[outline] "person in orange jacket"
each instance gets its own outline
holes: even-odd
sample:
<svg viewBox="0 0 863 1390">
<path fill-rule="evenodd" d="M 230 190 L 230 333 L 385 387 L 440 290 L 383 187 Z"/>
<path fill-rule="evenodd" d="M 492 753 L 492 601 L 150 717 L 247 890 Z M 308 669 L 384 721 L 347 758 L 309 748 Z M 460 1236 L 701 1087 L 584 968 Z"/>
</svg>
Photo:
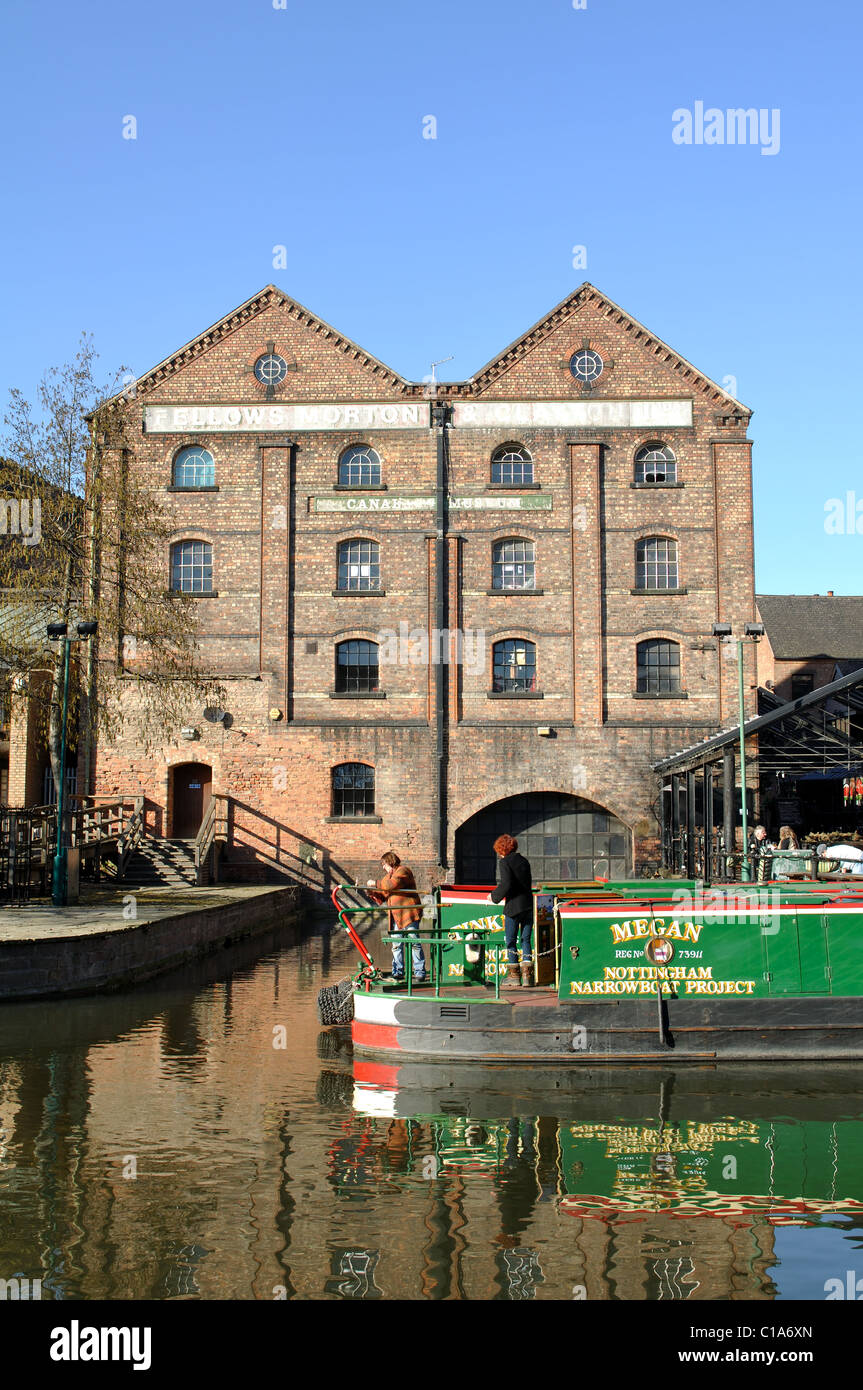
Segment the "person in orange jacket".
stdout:
<svg viewBox="0 0 863 1390">
<path fill-rule="evenodd" d="M 381 856 L 381 865 L 384 872 L 380 880 L 369 880 L 368 887 L 375 890 L 373 896 L 379 901 L 384 902 L 390 911 L 390 925 L 393 933 L 407 933 L 416 936 L 416 924 L 422 916 L 421 902 L 412 870 L 401 862 L 400 857 L 392 850 Z M 422 982 L 426 977 L 426 961 L 421 945 L 416 940 L 412 947 L 412 973 L 414 982 Z M 393 945 L 392 956 L 392 979 L 398 982 L 404 979 L 404 948 L 400 942 Z"/>
</svg>

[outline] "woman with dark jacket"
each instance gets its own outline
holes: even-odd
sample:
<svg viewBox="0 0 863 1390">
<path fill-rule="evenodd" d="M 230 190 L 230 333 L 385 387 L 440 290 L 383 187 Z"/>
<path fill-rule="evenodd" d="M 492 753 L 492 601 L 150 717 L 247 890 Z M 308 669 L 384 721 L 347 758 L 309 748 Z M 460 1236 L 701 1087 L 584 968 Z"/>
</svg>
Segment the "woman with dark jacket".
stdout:
<svg viewBox="0 0 863 1390">
<path fill-rule="evenodd" d="M 499 860 L 498 884 L 488 900 L 504 904 L 505 943 L 507 948 L 507 978 L 503 983 L 503 988 L 530 987 L 532 971 L 532 939 L 533 917 L 532 878 L 530 863 L 517 852 L 519 842 L 509 835 L 500 835 L 492 845 Z M 522 950 L 521 968 L 519 972 L 518 953 L 519 943 Z"/>
</svg>

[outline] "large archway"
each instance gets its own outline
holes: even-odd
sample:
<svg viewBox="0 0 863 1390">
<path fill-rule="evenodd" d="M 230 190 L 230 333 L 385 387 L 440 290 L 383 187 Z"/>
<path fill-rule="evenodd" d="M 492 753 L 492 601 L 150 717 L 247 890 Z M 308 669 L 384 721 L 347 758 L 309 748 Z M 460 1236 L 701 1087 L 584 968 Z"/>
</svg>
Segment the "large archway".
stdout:
<svg viewBox="0 0 863 1390">
<path fill-rule="evenodd" d="M 503 799 L 484 808 L 471 817 L 455 832 L 456 882 L 490 884 L 496 881 L 496 862 L 492 844 L 498 835 L 508 833 L 519 841 L 519 851 L 530 860 L 534 882 L 585 879 L 596 877 L 625 877 L 631 870 L 629 832 L 622 822 L 600 806 L 577 796 L 553 792 L 532 792 Z"/>
</svg>

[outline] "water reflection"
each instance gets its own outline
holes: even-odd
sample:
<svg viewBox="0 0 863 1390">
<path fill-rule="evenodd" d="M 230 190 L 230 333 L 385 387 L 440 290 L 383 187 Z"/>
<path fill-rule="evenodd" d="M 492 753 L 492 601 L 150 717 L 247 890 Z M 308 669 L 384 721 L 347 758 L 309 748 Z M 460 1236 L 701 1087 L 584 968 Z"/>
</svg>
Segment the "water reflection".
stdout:
<svg viewBox="0 0 863 1390">
<path fill-rule="evenodd" d="M 410 1143 L 415 1125 L 434 1152 L 437 1182 L 464 1185 L 465 1174 L 485 1179 L 493 1201 L 474 1200 L 466 1209 L 472 1247 L 482 1240 L 494 1249 L 496 1294 L 467 1290 L 467 1296 L 682 1300 L 778 1298 L 776 1229 L 793 1228 L 798 1238 L 786 1248 L 805 1261 L 806 1231 L 832 1230 L 835 1268 L 843 1270 L 855 1254 L 846 1237 L 863 1227 L 863 1090 L 854 1067 L 817 1068 L 633 1070 L 580 1068 L 566 1074 L 515 1068 L 449 1067 L 407 1063 L 398 1067 L 355 1061 L 353 1108 L 365 1131 L 367 1156 L 386 1124 L 404 1126 Z M 794 1296 L 825 1298 L 823 1283 Z"/>
<path fill-rule="evenodd" d="M 305 934 L 249 943 L 159 984 L 112 997 L 0 1008 L 0 1280 L 42 1280 L 41 1298 L 184 1299 L 628 1299 L 825 1298 L 824 1283 L 858 1267 L 863 1196 L 863 1087 L 854 1067 L 691 1070 L 536 1069 L 383 1065 L 354 1058 L 345 1032 L 319 1030 L 314 1000 L 321 983 L 341 977 L 353 960 L 324 920 Z"/>
</svg>

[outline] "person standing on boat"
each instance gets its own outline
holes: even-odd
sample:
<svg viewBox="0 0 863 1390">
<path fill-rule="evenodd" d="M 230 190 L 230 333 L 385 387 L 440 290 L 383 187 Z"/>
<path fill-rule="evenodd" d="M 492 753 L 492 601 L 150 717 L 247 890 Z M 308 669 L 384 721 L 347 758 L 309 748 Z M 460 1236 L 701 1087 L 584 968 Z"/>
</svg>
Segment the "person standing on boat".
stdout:
<svg viewBox="0 0 863 1390">
<path fill-rule="evenodd" d="M 416 925 L 422 915 L 421 902 L 412 870 L 401 862 L 400 857 L 393 851 L 389 851 L 380 858 L 384 876 L 379 880 L 369 880 L 368 887 L 374 890 L 374 897 L 379 901 L 385 903 L 389 910 L 391 933 L 410 933 L 415 939 L 418 931 Z M 415 940 L 412 944 L 412 977 L 414 982 L 424 981 L 426 977 L 426 963 L 422 946 Z M 399 941 L 392 946 L 392 979 L 399 982 L 405 978 L 404 947 Z"/>
<path fill-rule="evenodd" d="M 517 852 L 518 841 L 505 833 L 495 840 L 493 848 L 499 860 L 498 884 L 489 897 L 489 901 L 504 904 L 505 943 L 507 950 L 507 977 L 503 984 L 505 988 L 530 986 L 532 971 L 532 938 L 533 916 L 532 877 L 529 861 Z M 520 971 L 518 952 L 519 944 L 522 952 Z"/>
</svg>

